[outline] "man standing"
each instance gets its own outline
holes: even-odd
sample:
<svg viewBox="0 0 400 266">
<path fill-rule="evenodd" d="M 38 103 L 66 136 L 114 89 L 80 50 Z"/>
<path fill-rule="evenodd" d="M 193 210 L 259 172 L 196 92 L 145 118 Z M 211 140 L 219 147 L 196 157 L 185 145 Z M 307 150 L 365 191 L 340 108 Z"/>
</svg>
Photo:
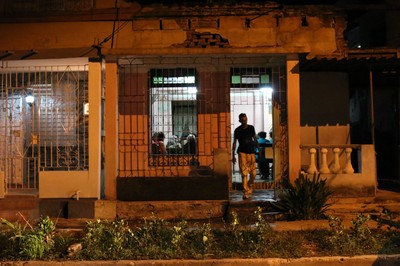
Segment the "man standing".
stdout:
<svg viewBox="0 0 400 266">
<path fill-rule="evenodd" d="M 236 128 L 234 132 L 234 138 L 232 148 L 232 163 L 235 164 L 236 162 L 235 152 L 236 150 L 236 142 L 238 141 L 239 145 L 237 150 L 239 162 L 239 167 L 241 174 L 242 178 L 243 192 L 243 199 L 248 199 L 252 193 L 252 189 L 257 172 L 256 167 L 256 162 L 255 153 L 256 147 L 259 151 L 259 146 L 258 144 L 254 126 L 247 124 L 247 117 L 245 113 L 241 113 L 239 116 L 239 122 L 242 124 Z"/>
</svg>

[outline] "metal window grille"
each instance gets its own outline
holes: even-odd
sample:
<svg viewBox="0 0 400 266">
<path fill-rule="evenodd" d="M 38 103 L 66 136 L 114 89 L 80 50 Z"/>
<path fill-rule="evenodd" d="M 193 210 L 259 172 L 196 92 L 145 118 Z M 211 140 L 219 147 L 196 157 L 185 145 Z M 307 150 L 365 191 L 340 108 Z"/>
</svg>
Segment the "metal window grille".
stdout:
<svg viewBox="0 0 400 266">
<path fill-rule="evenodd" d="M 285 129 L 287 125 L 286 110 L 285 58 L 276 56 L 257 56 L 253 57 L 237 56 L 200 56 L 128 57 L 118 58 L 119 70 L 119 130 L 118 134 L 119 162 L 118 176 L 123 177 L 150 176 L 160 174 L 152 170 L 166 166 L 189 165 L 198 161 L 205 162 L 212 168 L 214 162 L 209 160 L 213 156 L 211 147 L 228 148 L 231 142 L 233 131 L 237 125 L 237 117 L 240 112 L 240 108 L 261 105 L 260 99 L 254 102 L 253 97 L 242 97 L 232 100 L 229 96 L 230 92 L 244 93 L 251 92 L 255 95 L 255 85 L 250 83 L 257 80 L 250 75 L 258 75 L 258 84 L 267 84 L 268 78 L 274 89 L 272 96 L 263 106 L 264 110 L 278 109 L 281 115 L 278 115 L 281 132 L 274 137 L 274 143 L 280 151 L 281 155 L 280 163 L 287 169 L 287 155 L 285 151 L 287 134 Z M 188 113 L 197 111 L 189 116 L 193 118 L 191 131 L 199 134 L 196 149 L 197 154 L 180 154 L 180 148 L 178 143 L 178 150 L 162 155 L 152 151 L 152 137 L 155 132 L 164 132 L 164 143 L 167 148 L 170 136 L 176 135 L 170 142 L 174 143 L 182 135 L 184 122 L 178 123 L 181 113 Z M 210 121 L 203 120 L 198 114 L 205 115 L 229 112 L 229 105 L 232 113 L 231 118 L 226 119 L 225 115 L 215 116 L 222 126 L 218 131 L 224 133 L 220 135 L 214 135 L 207 131 L 207 138 L 201 139 L 203 130 L 210 127 Z M 182 77 L 191 76 L 193 72 L 195 79 L 194 85 L 184 83 Z M 199 91 L 191 96 L 183 94 L 183 88 L 187 91 L 194 86 Z M 239 78 L 240 85 L 228 81 L 237 75 L 237 70 L 244 79 Z M 249 116 L 258 118 L 262 116 L 251 108 L 252 112 Z M 171 95 L 181 98 L 173 100 Z M 261 127 L 255 128 L 261 131 Z"/>
<path fill-rule="evenodd" d="M 149 164 L 153 166 L 174 165 L 188 165 L 196 163 L 197 137 L 197 95 L 196 76 L 195 69 L 191 68 L 176 68 L 172 69 L 152 69 L 150 72 L 149 86 L 151 103 L 150 110 L 151 148 L 151 154 Z"/>
</svg>

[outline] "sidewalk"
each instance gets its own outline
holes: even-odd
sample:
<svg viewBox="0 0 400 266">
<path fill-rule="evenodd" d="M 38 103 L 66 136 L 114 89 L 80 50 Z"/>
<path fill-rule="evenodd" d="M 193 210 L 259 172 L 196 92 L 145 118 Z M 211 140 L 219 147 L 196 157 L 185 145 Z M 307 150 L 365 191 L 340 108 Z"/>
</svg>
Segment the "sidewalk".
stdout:
<svg viewBox="0 0 400 266">
<path fill-rule="evenodd" d="M 239 258 L 235 259 L 215 259 L 193 260 L 148 260 L 126 261 L 14 261 L 10 261 L 0 262 L 0 265 L 9 266 L 18 266 L 22 265 L 27 266 L 67 266 L 71 265 L 90 266 L 95 265 L 108 266 L 112 266 L 116 265 L 123 266 L 127 265 L 132 266 L 146 266 L 150 265 L 157 266 L 170 266 L 174 265 L 185 266 L 207 266 L 211 265 L 216 266 L 295 266 L 329 266 L 333 265 L 350 266 L 396 266 L 400 265 L 400 255 L 363 255 L 365 256 L 343 257 L 336 256 L 334 257 L 306 257 L 295 259 L 269 258 L 243 259 Z"/>
</svg>

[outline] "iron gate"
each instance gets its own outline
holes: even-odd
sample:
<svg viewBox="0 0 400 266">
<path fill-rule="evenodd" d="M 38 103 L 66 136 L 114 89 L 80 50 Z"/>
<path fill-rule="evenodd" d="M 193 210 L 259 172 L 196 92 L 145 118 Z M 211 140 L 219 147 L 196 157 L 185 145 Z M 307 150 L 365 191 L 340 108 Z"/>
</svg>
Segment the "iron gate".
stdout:
<svg viewBox="0 0 400 266">
<path fill-rule="evenodd" d="M 36 191 L 38 187 L 38 171 L 75 170 L 88 169 L 88 114 L 86 110 L 88 106 L 88 77 L 87 66 L 35 66 L 13 67 L 4 62 L 0 73 L 0 171 L 4 172 L 6 193 L 15 190 L 31 190 Z"/>
</svg>

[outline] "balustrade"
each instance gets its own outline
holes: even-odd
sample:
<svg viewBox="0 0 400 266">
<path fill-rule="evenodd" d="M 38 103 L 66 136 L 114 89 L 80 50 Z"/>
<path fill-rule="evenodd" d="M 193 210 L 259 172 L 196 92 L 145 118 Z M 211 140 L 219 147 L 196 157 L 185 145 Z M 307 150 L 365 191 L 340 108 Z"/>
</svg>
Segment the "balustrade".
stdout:
<svg viewBox="0 0 400 266">
<path fill-rule="evenodd" d="M 351 174 L 355 172 L 353 167 L 352 160 L 352 153 L 355 150 L 359 151 L 362 147 L 359 145 L 301 145 L 300 149 L 307 151 L 309 157 L 308 161 L 309 163 L 306 172 L 309 174 L 319 173 L 324 174 Z"/>
</svg>

